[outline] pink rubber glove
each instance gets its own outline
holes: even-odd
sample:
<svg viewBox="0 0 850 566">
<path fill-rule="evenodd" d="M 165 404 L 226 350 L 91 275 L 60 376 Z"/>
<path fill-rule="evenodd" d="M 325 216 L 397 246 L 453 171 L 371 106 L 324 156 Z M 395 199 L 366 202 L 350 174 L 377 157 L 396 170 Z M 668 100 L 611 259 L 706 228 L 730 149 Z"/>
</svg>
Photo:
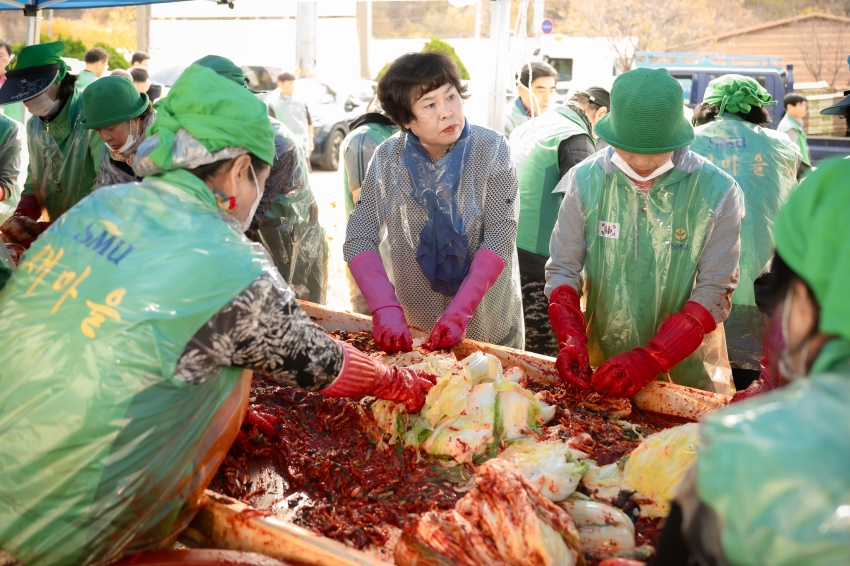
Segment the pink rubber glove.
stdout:
<svg viewBox="0 0 850 566">
<path fill-rule="evenodd" d="M 425 371 L 386 365 L 364 354 L 345 342 L 338 342 L 342 348 L 344 356 L 344 364 L 339 376 L 327 387 L 318 392 L 323 395 L 333 397 L 360 397 L 368 395 L 405 404 L 408 412 L 416 413 L 424 406 L 425 396 L 436 380 L 436 376 Z"/>
<path fill-rule="evenodd" d="M 461 284 L 456 295 L 452 299 L 443 314 L 438 321 L 427 341 L 423 344 L 423 348 L 430 351 L 442 348 L 450 348 L 461 342 L 464 338 L 468 321 L 472 317 L 485 294 L 496 281 L 504 269 L 504 262 L 499 255 L 486 248 L 480 248 L 476 253 L 470 267 L 469 272 Z"/>
<path fill-rule="evenodd" d="M 580 306 L 580 299 L 576 291 L 568 285 L 564 285 L 555 289 L 550 295 L 548 311 L 552 328 L 558 340 L 559 352 L 556 362 L 556 367 L 562 379 L 584 390 L 589 389 L 592 372 L 589 362 L 589 354 L 587 346 L 586 325 Z"/>
<path fill-rule="evenodd" d="M 705 335 L 716 329 L 716 324 L 710 312 L 698 303 L 689 300 L 680 312 L 672 314 L 664 321 L 656 334 L 646 348 L 638 348 L 613 356 L 598 368 L 592 379 L 592 386 L 600 394 L 612 397 L 630 397 L 636 394 L 663 371 L 669 372 L 673 367 L 694 352 L 701 344 Z"/>
<path fill-rule="evenodd" d="M 412 351 L 412 339 L 403 310 L 396 296 L 394 287 L 391 283 L 378 253 L 373 251 L 357 254 L 349 264 L 349 268 L 371 312 L 373 320 L 373 334 L 377 346 L 388 353 L 407 352 Z"/>
</svg>

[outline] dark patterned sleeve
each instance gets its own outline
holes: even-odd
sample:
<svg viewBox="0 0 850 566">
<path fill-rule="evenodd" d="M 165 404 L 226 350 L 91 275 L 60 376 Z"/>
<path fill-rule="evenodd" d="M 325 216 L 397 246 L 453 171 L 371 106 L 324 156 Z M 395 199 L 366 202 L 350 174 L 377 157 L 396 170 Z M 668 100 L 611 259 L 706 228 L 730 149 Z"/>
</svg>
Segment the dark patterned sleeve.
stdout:
<svg viewBox="0 0 850 566">
<path fill-rule="evenodd" d="M 343 364 L 342 348 L 322 328 L 310 321 L 295 301 L 295 296 L 276 273 L 264 273 L 247 288 L 217 313 L 198 331 L 185 348 L 178 362 L 174 377 L 190 384 L 201 384 L 223 366 L 229 366 L 250 369 L 267 375 L 286 385 L 310 391 L 316 391 L 329 385 L 341 371 Z"/>
</svg>

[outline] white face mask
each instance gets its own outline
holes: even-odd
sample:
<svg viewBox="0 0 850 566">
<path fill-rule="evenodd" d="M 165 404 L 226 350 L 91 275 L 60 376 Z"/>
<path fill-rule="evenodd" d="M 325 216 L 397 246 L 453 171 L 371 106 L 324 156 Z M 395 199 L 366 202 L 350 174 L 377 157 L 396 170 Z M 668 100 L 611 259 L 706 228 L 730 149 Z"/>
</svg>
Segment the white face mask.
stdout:
<svg viewBox="0 0 850 566">
<path fill-rule="evenodd" d="M 253 178 L 253 182 L 257 193 L 256 198 L 245 220 L 237 220 L 240 227 L 240 231 L 244 233 L 249 227 L 259 205 L 263 194 L 260 189 L 256 175 L 252 164 L 249 164 L 251 174 Z"/>
<path fill-rule="evenodd" d="M 621 171 L 629 177 L 637 181 L 645 182 L 656 178 L 675 167 L 672 161 L 672 156 L 665 161 L 662 165 L 645 177 L 638 174 L 618 153 L 615 152 L 611 160 L 613 164 L 617 166 Z"/>
<path fill-rule="evenodd" d="M 45 91 L 33 98 L 23 102 L 29 112 L 36 116 L 43 117 L 50 116 L 56 112 L 61 103 L 58 99 L 54 101 L 48 95 L 47 91 Z"/>
<path fill-rule="evenodd" d="M 136 127 L 137 131 L 135 135 L 131 133 L 127 137 L 125 143 L 117 150 L 113 150 L 107 146 L 112 158 L 117 161 L 123 161 L 129 163 L 132 167 L 132 161 L 138 146 L 144 140 L 144 136 L 142 134 L 142 125 L 141 121 L 138 121 Z M 132 120 L 130 126 L 132 129 Z"/>
</svg>

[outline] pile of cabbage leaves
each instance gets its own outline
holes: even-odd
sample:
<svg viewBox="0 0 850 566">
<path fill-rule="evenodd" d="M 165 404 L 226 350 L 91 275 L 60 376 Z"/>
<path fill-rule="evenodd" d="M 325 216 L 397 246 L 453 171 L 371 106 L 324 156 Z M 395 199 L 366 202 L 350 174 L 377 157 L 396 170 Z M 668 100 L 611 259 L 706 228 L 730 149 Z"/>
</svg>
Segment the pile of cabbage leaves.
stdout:
<svg viewBox="0 0 850 566">
<path fill-rule="evenodd" d="M 387 401 L 375 401 L 370 408 L 389 445 L 403 442 L 447 466 L 478 466 L 471 490 L 451 511 L 425 514 L 404 536 L 405 543 L 397 548 L 395 556 L 397 565 L 465 563 L 526 564 L 532 555 L 534 564 L 584 564 L 584 554 L 594 559 L 621 557 L 647 559 L 654 550 L 649 546 L 636 546 L 634 522 L 614 505 L 623 491 L 634 494 L 635 501 L 641 501 L 640 516 L 659 517 L 666 515 L 672 490 L 694 457 L 696 444 L 696 425 L 679 426 L 647 437 L 633 453 L 612 464 L 599 467 L 577 443 L 544 433 L 543 427 L 555 416 L 555 407 L 521 385 L 523 374 L 517 367 L 504 371 L 498 359 L 478 352 L 459 362 L 451 355 L 428 355 L 416 351 L 386 358 L 389 363 L 426 370 L 438 376 L 437 382 L 427 396 L 425 405 L 418 414 L 406 414 L 402 405 Z M 510 518 L 518 514 L 500 508 L 516 497 L 526 502 L 525 524 L 512 525 Z M 521 485 L 531 495 L 517 495 L 497 503 L 505 489 L 487 492 L 487 485 Z M 471 509 L 483 506 L 475 512 L 491 518 L 476 526 L 470 522 Z M 526 537 L 522 533 L 529 528 L 540 530 L 542 538 Z M 497 558 L 489 559 L 480 548 L 483 543 Z M 548 505 L 526 503 L 542 496 Z M 557 507 L 556 519 L 552 519 L 552 506 Z M 576 491 L 580 484 L 587 495 Z"/>
</svg>

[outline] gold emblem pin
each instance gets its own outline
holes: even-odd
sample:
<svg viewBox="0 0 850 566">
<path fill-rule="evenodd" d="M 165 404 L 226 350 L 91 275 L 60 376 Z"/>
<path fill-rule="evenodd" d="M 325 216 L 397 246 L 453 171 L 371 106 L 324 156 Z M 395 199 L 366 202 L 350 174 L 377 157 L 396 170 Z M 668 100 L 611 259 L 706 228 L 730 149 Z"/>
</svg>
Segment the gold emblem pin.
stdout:
<svg viewBox="0 0 850 566">
<path fill-rule="evenodd" d="M 674 237 L 675 235 L 676 240 L 681 241 L 687 238 L 687 233 L 685 229 L 681 228 L 676 228 L 674 232 Z"/>
</svg>

